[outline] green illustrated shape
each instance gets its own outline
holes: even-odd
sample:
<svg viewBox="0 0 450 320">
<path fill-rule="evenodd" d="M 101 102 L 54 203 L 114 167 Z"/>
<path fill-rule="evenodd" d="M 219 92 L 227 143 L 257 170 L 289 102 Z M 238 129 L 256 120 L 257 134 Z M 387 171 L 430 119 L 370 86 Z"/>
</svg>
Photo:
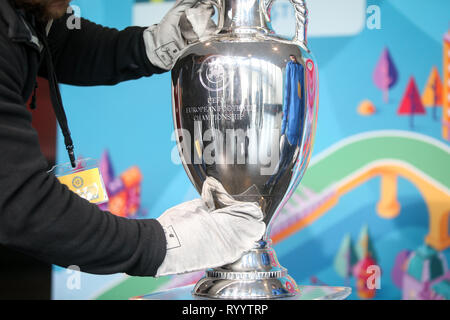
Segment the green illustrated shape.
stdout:
<svg viewBox="0 0 450 320">
<path fill-rule="evenodd" d="M 358 261 L 363 259 L 367 257 L 371 257 L 373 260 L 378 261 L 377 256 L 377 255 L 373 246 L 373 242 L 370 237 L 368 225 L 365 225 L 362 229 L 360 233 L 358 242 L 356 248 L 357 259 Z"/>
<path fill-rule="evenodd" d="M 350 234 L 347 234 L 342 241 L 340 248 L 335 258 L 334 263 L 334 268 L 337 273 L 343 278 L 347 278 L 351 277 L 352 273 L 352 266 L 356 263 L 357 259 L 355 251 Z"/>
<path fill-rule="evenodd" d="M 405 163 L 416 168 L 434 180 L 447 188 L 450 188 L 450 170 L 442 170 L 448 167 L 450 156 L 449 147 L 442 143 L 436 144 L 430 142 L 436 140 L 420 134 L 395 130 L 387 130 L 359 134 L 344 140 L 320 154 L 311 162 L 300 184 L 317 193 L 321 192 L 331 185 L 344 179 L 371 163 L 381 160 L 391 159 Z"/>
<path fill-rule="evenodd" d="M 409 275 L 410 275 L 420 282 L 425 281 L 432 281 L 444 275 L 445 270 L 443 262 L 440 257 L 438 252 L 434 249 L 427 245 L 420 246 L 420 248 L 416 250 L 414 256 L 409 260 L 407 271 Z M 426 261 L 429 265 L 428 270 L 428 274 L 424 274 L 424 270 Z"/>
</svg>

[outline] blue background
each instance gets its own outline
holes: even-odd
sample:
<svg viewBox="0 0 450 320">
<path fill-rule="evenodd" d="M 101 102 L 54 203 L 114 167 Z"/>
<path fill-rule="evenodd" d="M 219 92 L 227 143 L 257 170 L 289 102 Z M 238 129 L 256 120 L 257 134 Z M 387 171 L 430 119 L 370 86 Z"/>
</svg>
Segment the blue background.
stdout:
<svg viewBox="0 0 450 320">
<path fill-rule="evenodd" d="M 397 117 L 396 111 L 410 76 L 414 76 L 421 91 L 424 87 L 432 66 L 437 66 L 442 78 L 442 40 L 450 21 L 450 2 L 446 0 L 433 0 L 425 2 L 416 0 L 397 0 L 393 1 L 368 1 L 367 5 L 375 4 L 381 8 L 382 29 L 376 30 L 364 29 L 356 36 L 309 38 L 309 46 L 317 58 L 320 75 L 320 97 L 319 118 L 313 156 L 346 137 L 362 132 L 383 129 L 410 130 L 408 117 Z M 62 94 L 78 156 L 99 158 L 104 150 L 108 148 L 116 172 L 121 172 L 133 165 L 138 165 L 143 173 L 142 206 L 148 210 L 148 217 L 156 217 L 170 207 L 197 196 L 181 165 L 174 164 L 170 158 L 176 143 L 170 139 L 173 129 L 171 103 L 170 73 L 127 82 L 111 87 L 106 86 L 87 88 L 62 86 Z M 390 274 L 396 254 L 402 249 L 414 249 L 422 245 L 428 229 L 427 207 L 417 189 L 408 181 L 399 178 L 399 198 L 404 214 L 393 220 L 382 219 L 375 212 L 379 191 L 380 179 L 373 179 L 341 198 L 339 204 L 328 212 L 326 216 L 275 246 L 279 259 L 298 283 L 308 284 L 312 275 L 331 285 L 345 285 L 344 279 L 339 278 L 331 265 L 343 237 L 347 232 L 357 239 L 362 226 L 368 224 L 383 269 L 381 290 L 377 292 L 376 299 L 400 299 L 401 291 L 392 285 Z M 132 0 L 77 0 L 72 3 L 80 7 L 82 16 L 103 25 L 122 29 L 132 24 Z M 399 72 L 399 80 L 390 92 L 390 101 L 386 105 L 382 99 L 382 93 L 373 84 L 372 73 L 382 51 L 387 45 Z M 120 278 L 116 276 L 89 277 L 92 288 L 76 293 L 64 289 L 66 278 L 57 267 L 54 298 L 87 298 Z M 415 131 L 432 137 L 445 143 L 441 136 L 441 125 L 433 120 L 429 109 L 427 115 L 415 117 Z M 376 116 L 362 118 L 355 110 L 363 99 L 371 99 L 377 108 Z M 60 135 L 58 141 L 58 162 L 66 162 L 66 152 Z M 449 256 L 448 248 L 444 253 Z"/>
</svg>

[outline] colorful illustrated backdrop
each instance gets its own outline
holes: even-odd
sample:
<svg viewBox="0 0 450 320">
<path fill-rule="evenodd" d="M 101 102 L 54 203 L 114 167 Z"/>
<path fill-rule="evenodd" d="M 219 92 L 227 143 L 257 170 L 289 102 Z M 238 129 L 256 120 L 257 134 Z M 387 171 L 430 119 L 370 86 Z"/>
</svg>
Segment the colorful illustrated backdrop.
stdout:
<svg viewBox="0 0 450 320">
<path fill-rule="evenodd" d="M 450 24 L 450 1 L 444 0 L 420 1 L 403 0 L 385 1 L 364 0 L 340 1 L 339 7 L 334 0 L 313 0 L 311 6 L 311 26 L 309 44 L 318 61 L 320 76 L 320 100 L 318 125 L 312 161 L 299 187 L 274 223 L 272 235 L 280 261 L 299 284 L 346 285 L 353 287 L 352 299 L 450 299 L 450 238 L 449 234 L 450 196 Z M 85 88 L 62 86 L 62 92 L 78 154 L 103 160 L 102 170 L 111 178 L 107 188 L 115 202 L 108 208 L 130 218 L 155 218 L 172 206 L 198 196 L 181 166 L 172 162 L 172 155 L 176 150 L 172 135 L 170 76 L 166 74 L 124 83 L 117 86 Z M 55 267 L 53 274 L 53 298 L 58 299 L 124 299 L 198 281 L 201 273 L 155 279 L 148 277 L 131 277 L 121 274 L 104 276 L 80 274 L 80 287 L 69 285 L 75 271 Z M 133 24 L 157 23 L 173 3 L 124 0 L 77 0 L 72 3 L 79 6 L 82 16 L 104 25 L 120 28 Z M 288 1 L 278 1 L 272 11 L 275 29 L 287 35 L 292 28 L 293 12 Z M 63 143 L 59 138 L 58 161 L 65 162 L 67 158 Z M 381 278 L 372 277 L 378 271 Z"/>
</svg>

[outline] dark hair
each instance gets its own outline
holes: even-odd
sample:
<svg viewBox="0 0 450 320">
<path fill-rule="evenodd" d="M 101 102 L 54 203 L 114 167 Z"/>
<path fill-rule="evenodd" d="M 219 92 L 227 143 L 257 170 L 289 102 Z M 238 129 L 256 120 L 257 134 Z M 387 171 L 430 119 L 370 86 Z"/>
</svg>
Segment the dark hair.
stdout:
<svg viewBox="0 0 450 320">
<path fill-rule="evenodd" d="M 23 9 L 26 13 L 34 16 L 40 20 L 44 20 L 45 13 L 44 9 L 46 8 L 39 1 L 21 0 L 10 0 L 10 1 L 16 8 Z"/>
</svg>

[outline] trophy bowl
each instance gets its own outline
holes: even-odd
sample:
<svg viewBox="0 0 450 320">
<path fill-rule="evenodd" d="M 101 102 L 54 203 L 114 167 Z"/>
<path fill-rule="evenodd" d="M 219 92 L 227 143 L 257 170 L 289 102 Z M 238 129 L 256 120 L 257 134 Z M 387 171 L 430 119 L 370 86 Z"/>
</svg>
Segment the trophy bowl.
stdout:
<svg viewBox="0 0 450 320">
<path fill-rule="evenodd" d="M 216 179 L 235 200 L 258 203 L 263 212 L 267 230 L 264 236 L 255 247 L 234 263 L 205 271 L 205 275 L 195 286 L 193 294 L 200 297 L 234 299 L 260 299 L 290 297 L 299 294 L 298 286 L 279 263 L 270 242 L 270 225 L 301 180 L 310 159 L 316 126 L 318 94 L 318 76 L 316 63 L 306 44 L 307 11 L 303 1 L 290 0 L 295 9 L 297 22 L 295 36 L 292 41 L 276 35 L 271 28 L 269 15 L 271 4 L 260 0 L 226 0 L 212 3 L 218 8 L 218 29 L 216 34 L 191 45 L 183 52 L 172 70 L 173 115 L 178 149 L 185 170 L 196 189 L 201 192 L 204 181 L 209 177 Z"/>
</svg>

